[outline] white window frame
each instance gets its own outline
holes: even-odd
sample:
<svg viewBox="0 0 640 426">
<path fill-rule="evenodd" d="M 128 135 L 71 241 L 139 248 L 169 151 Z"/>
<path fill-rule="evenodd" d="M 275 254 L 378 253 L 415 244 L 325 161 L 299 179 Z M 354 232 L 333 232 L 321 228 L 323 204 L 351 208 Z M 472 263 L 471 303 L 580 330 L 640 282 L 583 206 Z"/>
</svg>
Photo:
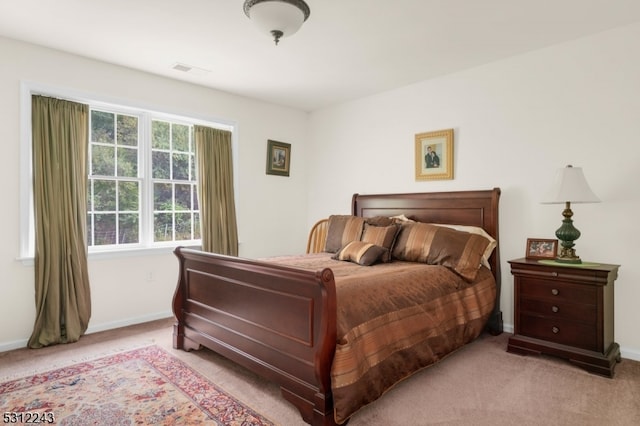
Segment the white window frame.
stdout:
<svg viewBox="0 0 640 426">
<path fill-rule="evenodd" d="M 202 125 L 232 131 L 232 143 L 235 195 L 238 200 L 238 155 L 237 128 L 236 124 L 228 120 L 206 117 L 195 117 L 191 114 L 170 111 L 166 108 L 150 107 L 116 99 L 25 81 L 20 84 L 20 206 L 20 252 L 17 259 L 27 265 L 33 264 L 35 239 L 33 188 L 31 111 L 32 107 L 31 96 L 36 95 L 49 96 L 87 104 L 94 108 L 107 110 L 120 113 L 146 116 L 145 120 L 157 119 L 176 122 Z M 150 165 L 151 149 L 145 146 L 139 164 L 144 188 L 140 201 L 142 209 L 141 226 L 141 243 L 134 245 L 100 247 L 96 246 L 90 247 L 88 253 L 89 259 L 96 258 L 123 257 L 171 252 L 176 246 L 185 243 L 197 245 L 200 240 L 185 241 L 153 242 L 153 213 L 147 214 L 153 207 L 152 181 L 144 174 Z M 145 137 L 145 129 L 141 129 L 141 138 Z"/>
</svg>

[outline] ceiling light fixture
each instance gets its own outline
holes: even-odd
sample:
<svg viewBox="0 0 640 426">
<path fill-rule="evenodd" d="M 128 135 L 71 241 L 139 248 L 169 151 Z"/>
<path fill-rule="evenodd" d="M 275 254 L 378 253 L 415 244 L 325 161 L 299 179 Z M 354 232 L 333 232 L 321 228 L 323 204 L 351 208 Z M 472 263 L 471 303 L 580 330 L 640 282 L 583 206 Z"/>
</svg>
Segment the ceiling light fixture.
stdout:
<svg viewBox="0 0 640 426">
<path fill-rule="evenodd" d="M 260 31 L 271 35 L 274 39 L 276 46 L 279 42 L 280 38 L 289 36 L 298 31 L 301 26 L 308 18 L 310 14 L 310 9 L 306 2 L 302 0 L 245 0 L 244 5 L 244 12 L 257 26 Z"/>
</svg>

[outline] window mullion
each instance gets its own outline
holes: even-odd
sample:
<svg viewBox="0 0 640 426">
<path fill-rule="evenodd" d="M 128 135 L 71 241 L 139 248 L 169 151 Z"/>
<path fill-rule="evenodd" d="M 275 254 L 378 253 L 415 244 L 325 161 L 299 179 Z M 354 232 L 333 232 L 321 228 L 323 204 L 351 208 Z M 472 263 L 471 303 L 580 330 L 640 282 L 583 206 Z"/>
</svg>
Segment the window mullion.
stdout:
<svg viewBox="0 0 640 426">
<path fill-rule="evenodd" d="M 140 220 L 142 229 L 143 242 L 145 246 L 151 246 L 153 243 L 153 186 L 154 184 L 152 176 L 152 143 L 151 145 L 152 134 L 151 127 L 152 123 L 151 116 L 146 113 L 142 115 L 140 130 L 141 133 L 139 143 L 140 149 L 139 153 L 140 159 L 140 167 L 139 176 L 142 180 L 141 187 L 141 216 Z"/>
</svg>

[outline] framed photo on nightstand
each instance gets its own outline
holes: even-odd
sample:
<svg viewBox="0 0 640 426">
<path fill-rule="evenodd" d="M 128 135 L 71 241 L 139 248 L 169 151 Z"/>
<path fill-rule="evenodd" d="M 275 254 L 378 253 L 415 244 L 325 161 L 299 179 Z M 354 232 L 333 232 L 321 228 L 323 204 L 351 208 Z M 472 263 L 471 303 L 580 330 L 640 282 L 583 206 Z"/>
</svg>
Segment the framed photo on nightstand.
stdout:
<svg viewBox="0 0 640 426">
<path fill-rule="evenodd" d="M 528 238 L 526 248 L 526 259 L 554 259 L 557 257 L 558 241 L 557 239 L 540 239 Z"/>
</svg>

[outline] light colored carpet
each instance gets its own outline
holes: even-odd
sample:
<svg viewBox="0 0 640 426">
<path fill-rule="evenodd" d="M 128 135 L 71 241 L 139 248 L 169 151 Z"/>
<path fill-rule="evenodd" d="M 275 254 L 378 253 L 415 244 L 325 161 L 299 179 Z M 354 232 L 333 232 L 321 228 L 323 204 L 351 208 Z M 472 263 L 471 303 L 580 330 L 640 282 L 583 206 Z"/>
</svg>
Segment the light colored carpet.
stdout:
<svg viewBox="0 0 640 426">
<path fill-rule="evenodd" d="M 389 425 L 626 425 L 640 425 L 640 362 L 624 359 L 617 367 L 614 380 L 593 375 L 559 359 L 543 356 L 523 356 L 507 353 L 506 346 L 509 335 L 505 333 L 499 336 L 484 335 L 439 363 L 418 373 L 395 387 L 377 401 L 357 412 L 348 423 L 352 426 Z M 77 343 L 34 350 L 24 349 L 0 353 L 0 382 L 151 344 L 159 345 L 187 363 L 220 387 L 274 422 L 284 426 L 304 424 L 296 410 L 280 396 L 279 388 L 208 350 L 188 352 L 172 349 L 172 318 L 85 336 Z"/>
</svg>

